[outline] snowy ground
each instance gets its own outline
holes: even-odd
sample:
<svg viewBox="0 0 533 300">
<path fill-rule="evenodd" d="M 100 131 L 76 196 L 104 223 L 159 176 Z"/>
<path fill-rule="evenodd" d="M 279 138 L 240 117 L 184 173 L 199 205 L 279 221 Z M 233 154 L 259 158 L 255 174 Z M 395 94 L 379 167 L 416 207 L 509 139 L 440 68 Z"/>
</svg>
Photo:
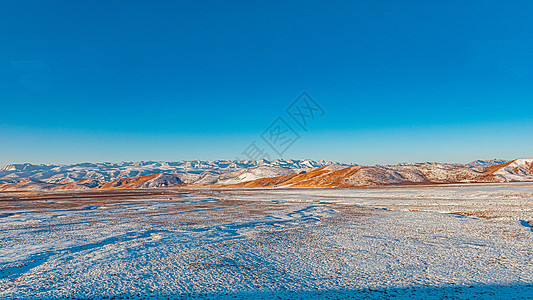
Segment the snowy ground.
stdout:
<svg viewBox="0 0 533 300">
<path fill-rule="evenodd" d="M 19 196 L 14 200 L 0 195 L 0 299 L 22 298 L 38 299 L 71 298 L 164 299 L 185 298 L 260 299 L 283 298 L 299 299 L 378 298 L 442 299 L 448 297 L 463 299 L 533 299 L 533 184 L 457 185 L 371 189 L 197 190 L 170 190 L 152 195 L 114 197 L 94 194 Z"/>
</svg>

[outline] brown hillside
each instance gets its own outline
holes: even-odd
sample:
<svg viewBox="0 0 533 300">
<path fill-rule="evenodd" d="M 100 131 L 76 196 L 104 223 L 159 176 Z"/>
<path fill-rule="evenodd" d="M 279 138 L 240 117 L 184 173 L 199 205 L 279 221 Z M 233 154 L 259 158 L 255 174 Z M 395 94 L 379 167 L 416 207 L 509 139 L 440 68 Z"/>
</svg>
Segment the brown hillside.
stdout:
<svg viewBox="0 0 533 300">
<path fill-rule="evenodd" d="M 497 171 L 498 170 L 507 166 L 514 162 L 515 160 L 504 163 L 500 164 L 498 164 L 493 166 L 487 167 L 485 172 L 483 173 L 489 175 L 490 175 Z"/>
</svg>

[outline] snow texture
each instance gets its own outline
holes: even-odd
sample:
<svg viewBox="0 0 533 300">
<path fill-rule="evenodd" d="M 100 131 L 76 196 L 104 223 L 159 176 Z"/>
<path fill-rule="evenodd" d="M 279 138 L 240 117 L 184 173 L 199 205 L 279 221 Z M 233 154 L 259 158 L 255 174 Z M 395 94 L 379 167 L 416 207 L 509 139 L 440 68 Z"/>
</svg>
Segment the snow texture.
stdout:
<svg viewBox="0 0 533 300">
<path fill-rule="evenodd" d="M 166 190 L 148 197 L 101 198 L 81 193 L 50 196 L 26 196 L 13 200 L 2 198 L 0 209 L 0 298 L 55 299 L 59 298 L 96 299 L 119 297 L 126 299 L 180 299 L 201 298 L 224 299 L 346 299 L 359 298 L 382 299 L 532 299 L 533 291 L 533 184 L 528 183 L 476 184 L 360 189 L 181 190 Z"/>
</svg>

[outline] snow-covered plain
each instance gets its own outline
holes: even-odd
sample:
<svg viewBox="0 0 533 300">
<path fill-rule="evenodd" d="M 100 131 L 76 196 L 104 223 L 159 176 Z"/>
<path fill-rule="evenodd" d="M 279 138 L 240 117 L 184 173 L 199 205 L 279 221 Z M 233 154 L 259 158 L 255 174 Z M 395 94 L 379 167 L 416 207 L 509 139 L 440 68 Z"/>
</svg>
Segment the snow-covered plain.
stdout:
<svg viewBox="0 0 533 300">
<path fill-rule="evenodd" d="M 533 183 L 508 183 L 502 184 L 421 186 L 360 189 L 166 190 L 158 190 L 149 196 L 112 196 L 85 194 L 0 196 L 0 299 L 25 298 L 34 299 L 79 298 L 168 299 L 181 298 L 262 299 L 281 298 L 308 299 L 379 298 L 441 299 L 447 297 L 463 299 L 533 299 Z"/>
</svg>

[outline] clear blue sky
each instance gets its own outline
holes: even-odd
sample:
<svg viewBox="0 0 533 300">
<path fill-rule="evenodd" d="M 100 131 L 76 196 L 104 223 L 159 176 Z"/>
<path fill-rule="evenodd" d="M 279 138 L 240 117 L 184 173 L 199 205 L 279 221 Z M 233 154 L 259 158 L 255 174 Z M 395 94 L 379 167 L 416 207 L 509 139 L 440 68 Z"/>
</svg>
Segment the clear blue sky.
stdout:
<svg viewBox="0 0 533 300">
<path fill-rule="evenodd" d="M 0 18 L 0 164 L 28 162 L 37 163 L 69 163 L 89 161 L 115 161 L 209 159 L 235 159 L 254 141 L 268 150 L 260 135 L 280 115 L 301 137 L 284 153 L 283 158 L 309 158 L 368 164 L 425 161 L 467 162 L 473 159 L 533 157 L 533 1 L 120 1 L 3 1 Z M 307 91 L 326 113 L 312 121 L 305 132 L 284 111 L 302 91 Z"/>
</svg>

